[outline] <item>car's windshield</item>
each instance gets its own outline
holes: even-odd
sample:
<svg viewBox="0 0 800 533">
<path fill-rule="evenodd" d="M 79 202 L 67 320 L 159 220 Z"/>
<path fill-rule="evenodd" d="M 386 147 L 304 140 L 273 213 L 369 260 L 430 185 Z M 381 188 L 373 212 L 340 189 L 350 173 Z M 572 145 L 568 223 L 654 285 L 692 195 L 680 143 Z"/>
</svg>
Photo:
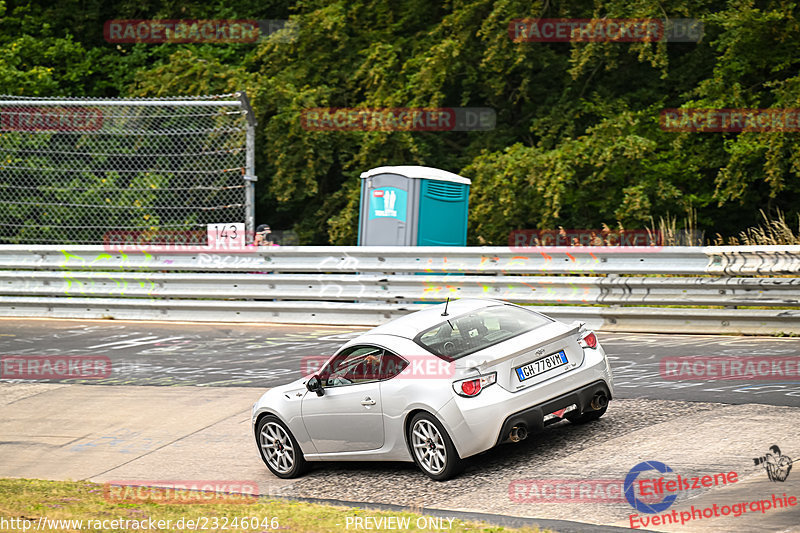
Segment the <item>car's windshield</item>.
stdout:
<svg viewBox="0 0 800 533">
<path fill-rule="evenodd" d="M 498 305 L 480 309 L 445 321 L 420 333 L 414 340 L 418 344 L 440 357 L 450 360 L 455 360 L 537 328 L 551 322 L 547 317 L 518 307 L 506 305 Z"/>
</svg>

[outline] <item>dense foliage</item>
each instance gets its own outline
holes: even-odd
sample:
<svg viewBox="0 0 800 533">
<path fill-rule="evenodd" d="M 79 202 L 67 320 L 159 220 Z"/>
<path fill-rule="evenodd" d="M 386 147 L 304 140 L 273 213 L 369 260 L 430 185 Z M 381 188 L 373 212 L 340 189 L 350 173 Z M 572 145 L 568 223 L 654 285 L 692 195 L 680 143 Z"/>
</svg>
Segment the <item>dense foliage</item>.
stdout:
<svg viewBox="0 0 800 533">
<path fill-rule="evenodd" d="M 469 242 L 503 244 L 515 228 L 595 228 L 603 224 L 642 227 L 655 218 L 696 212 L 699 227 L 710 233 L 733 234 L 760 221 L 759 210 L 783 210 L 793 220 L 800 208 L 800 135 L 792 132 L 696 133 L 662 131 L 658 115 L 663 108 L 800 108 L 800 8 L 784 0 L 605 0 L 587 1 L 457 0 L 326 0 L 213 2 L 158 0 L 61 0 L 57 2 L 0 0 L 0 93 L 33 96 L 133 96 L 200 95 L 247 89 L 258 115 L 257 221 L 297 230 L 304 244 L 354 244 L 357 225 L 358 174 L 365 169 L 390 164 L 424 164 L 460 173 L 472 179 Z M 515 42 L 508 36 L 509 21 L 524 17 L 611 18 L 701 18 L 706 30 L 699 43 L 563 43 Z M 379 107 L 466 106 L 495 108 L 497 128 L 482 132 L 361 132 L 307 131 L 301 126 L 301 111 L 311 107 Z M 251 44 L 111 44 L 102 37 L 106 19 L 168 19 L 209 18 L 290 19 L 293 27 Z"/>
</svg>

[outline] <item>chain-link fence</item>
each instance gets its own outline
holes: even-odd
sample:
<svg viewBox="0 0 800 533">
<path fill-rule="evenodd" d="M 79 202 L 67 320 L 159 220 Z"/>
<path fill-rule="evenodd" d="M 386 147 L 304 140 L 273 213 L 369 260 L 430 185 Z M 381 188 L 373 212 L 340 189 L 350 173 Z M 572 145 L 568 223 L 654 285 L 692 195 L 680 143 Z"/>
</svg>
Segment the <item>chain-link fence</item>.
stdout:
<svg viewBox="0 0 800 533">
<path fill-rule="evenodd" d="M 175 234 L 203 237 L 207 224 L 244 222 L 249 233 L 253 231 L 254 119 L 244 93 L 224 95 L 155 99 L 52 99 L 0 96 L 0 243 L 102 244 L 108 241 L 108 232 L 122 233 L 139 241 L 162 242 L 173 240 Z"/>
</svg>

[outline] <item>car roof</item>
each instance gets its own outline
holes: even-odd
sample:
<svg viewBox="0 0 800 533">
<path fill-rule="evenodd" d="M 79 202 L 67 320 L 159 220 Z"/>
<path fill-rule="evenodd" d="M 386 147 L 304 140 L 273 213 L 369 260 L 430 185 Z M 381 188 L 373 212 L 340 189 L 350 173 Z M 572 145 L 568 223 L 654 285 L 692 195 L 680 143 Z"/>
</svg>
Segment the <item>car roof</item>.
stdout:
<svg viewBox="0 0 800 533">
<path fill-rule="evenodd" d="M 493 306 L 506 305 L 512 305 L 502 301 L 490 299 L 466 298 L 455 300 L 451 300 L 447 306 L 448 316 L 441 316 L 446 304 L 433 305 L 428 308 L 400 317 L 368 331 L 365 335 L 382 334 L 399 336 L 413 340 L 419 333 L 443 322 L 447 319 L 457 317 L 475 310 Z"/>
</svg>

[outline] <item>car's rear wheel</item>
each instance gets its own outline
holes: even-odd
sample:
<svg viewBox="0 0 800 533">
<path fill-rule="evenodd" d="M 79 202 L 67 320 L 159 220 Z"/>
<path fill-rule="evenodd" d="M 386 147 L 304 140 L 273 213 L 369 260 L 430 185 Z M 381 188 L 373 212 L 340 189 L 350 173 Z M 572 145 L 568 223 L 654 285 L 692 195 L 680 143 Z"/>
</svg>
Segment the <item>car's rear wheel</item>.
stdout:
<svg viewBox="0 0 800 533">
<path fill-rule="evenodd" d="M 414 416 L 409 426 L 408 441 L 410 445 L 413 459 L 420 469 L 434 480 L 441 481 L 451 478 L 461 471 L 463 463 L 445 429 L 437 419 L 428 413 L 422 412 Z"/>
<path fill-rule="evenodd" d="M 571 415 L 571 413 L 567 413 L 565 416 L 571 423 L 576 424 L 584 424 L 598 419 L 604 415 L 607 409 L 607 404 L 599 410 L 594 410 L 583 413 L 579 415 Z"/>
<path fill-rule="evenodd" d="M 257 429 L 258 443 L 262 458 L 269 469 L 273 474 L 281 478 L 293 478 L 302 475 L 309 467 L 296 440 L 280 419 L 273 415 L 267 415 L 260 420 Z"/>
</svg>

